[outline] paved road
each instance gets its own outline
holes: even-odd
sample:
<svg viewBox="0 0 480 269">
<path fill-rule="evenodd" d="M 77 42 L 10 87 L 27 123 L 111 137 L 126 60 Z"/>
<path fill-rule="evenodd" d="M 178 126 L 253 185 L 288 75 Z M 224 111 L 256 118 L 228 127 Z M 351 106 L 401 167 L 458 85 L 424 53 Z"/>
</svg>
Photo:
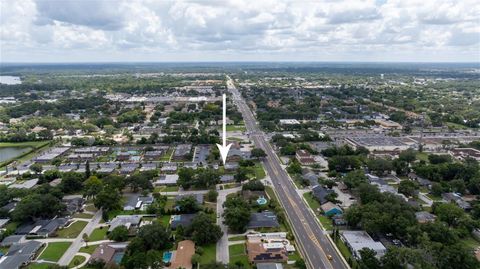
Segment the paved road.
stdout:
<svg viewBox="0 0 480 269">
<path fill-rule="evenodd" d="M 232 80 L 228 78 L 227 83 L 227 87 L 233 95 L 233 99 L 243 116 L 247 130 L 256 147 L 261 148 L 266 152 L 267 156 L 264 161 L 264 165 L 273 183 L 274 188 L 279 197 L 279 199 L 286 212 L 289 219 L 295 235 L 297 244 L 300 248 L 305 257 L 308 268 L 315 269 L 341 269 L 349 267 L 343 263 L 341 255 L 335 249 L 318 223 L 316 218 L 298 194 L 295 187 L 286 172 L 282 167 L 279 159 L 272 147 L 265 139 L 265 134 L 260 130 L 250 109 L 247 105 L 234 85 Z M 332 260 L 327 259 L 327 255 L 332 255 Z"/>
<path fill-rule="evenodd" d="M 87 234 L 89 236 L 93 231 L 99 223 L 102 217 L 102 210 L 98 210 L 94 216 L 91 220 L 73 242 L 67 250 L 63 255 L 58 262 L 59 265 L 64 266 L 68 266 L 71 261 L 76 254 L 77 254 L 79 250 L 83 245 L 83 234 Z"/>
<path fill-rule="evenodd" d="M 227 226 L 223 222 L 224 220 L 223 215 L 224 211 L 223 204 L 226 200 L 227 194 L 235 193 L 241 190 L 241 187 L 235 187 L 237 188 L 226 189 L 218 191 L 217 204 L 217 216 L 221 216 L 217 220 L 217 225 L 219 225 L 221 229 L 223 234 L 220 240 L 217 242 L 216 261 L 225 264 L 229 264 L 229 247 L 228 234 L 228 230 Z"/>
</svg>

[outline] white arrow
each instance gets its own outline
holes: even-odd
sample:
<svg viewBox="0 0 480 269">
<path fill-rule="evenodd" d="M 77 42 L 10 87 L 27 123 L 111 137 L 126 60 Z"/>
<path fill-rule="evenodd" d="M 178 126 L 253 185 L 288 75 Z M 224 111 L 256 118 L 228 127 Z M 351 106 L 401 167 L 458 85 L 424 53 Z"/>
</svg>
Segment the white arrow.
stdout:
<svg viewBox="0 0 480 269">
<path fill-rule="evenodd" d="M 227 145 L 226 142 L 226 96 L 227 95 L 223 94 L 223 120 L 222 124 L 223 130 L 223 134 L 222 138 L 223 144 L 224 145 L 216 144 L 220 152 L 223 162 L 224 166 L 225 165 L 229 150 L 232 144 L 231 143 Z"/>
</svg>

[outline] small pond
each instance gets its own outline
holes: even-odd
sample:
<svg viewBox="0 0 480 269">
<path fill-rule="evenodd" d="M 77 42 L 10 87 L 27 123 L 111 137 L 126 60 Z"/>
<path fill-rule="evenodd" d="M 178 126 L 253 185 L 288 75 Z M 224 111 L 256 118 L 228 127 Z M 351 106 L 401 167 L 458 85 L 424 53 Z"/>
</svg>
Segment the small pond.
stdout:
<svg viewBox="0 0 480 269">
<path fill-rule="evenodd" d="M 8 161 L 9 160 L 19 156 L 31 150 L 31 148 L 27 147 L 2 147 L 4 148 L 0 148 L 0 162 Z"/>
</svg>

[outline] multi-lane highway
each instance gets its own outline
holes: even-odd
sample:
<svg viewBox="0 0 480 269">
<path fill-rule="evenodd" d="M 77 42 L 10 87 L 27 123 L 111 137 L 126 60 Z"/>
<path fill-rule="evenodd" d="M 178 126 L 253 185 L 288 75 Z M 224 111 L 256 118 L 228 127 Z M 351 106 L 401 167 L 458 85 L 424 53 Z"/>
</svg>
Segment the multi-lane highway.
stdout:
<svg viewBox="0 0 480 269">
<path fill-rule="evenodd" d="M 267 142 L 264 134 L 259 128 L 253 114 L 239 93 L 230 77 L 227 77 L 227 84 L 228 90 L 232 93 L 233 99 L 242 115 L 248 132 L 256 147 L 263 149 L 267 155 L 264 161 L 264 165 L 273 183 L 274 188 L 279 197 L 279 199 L 286 212 L 294 232 L 297 244 L 305 257 L 308 268 L 315 269 L 331 269 L 348 268 L 327 237 L 314 216 L 296 190 L 286 171 L 282 167 L 279 159 L 269 142 Z"/>
</svg>

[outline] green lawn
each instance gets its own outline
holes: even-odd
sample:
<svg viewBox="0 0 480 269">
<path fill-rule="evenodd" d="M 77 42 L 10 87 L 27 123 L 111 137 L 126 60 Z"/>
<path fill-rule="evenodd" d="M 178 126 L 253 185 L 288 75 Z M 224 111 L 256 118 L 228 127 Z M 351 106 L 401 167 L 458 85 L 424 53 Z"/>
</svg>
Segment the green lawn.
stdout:
<svg viewBox="0 0 480 269">
<path fill-rule="evenodd" d="M 83 262 L 87 259 L 83 256 L 76 255 L 72 260 L 69 265 L 69 268 L 72 268 L 77 266 L 83 263 Z"/>
<path fill-rule="evenodd" d="M 352 255 L 350 251 L 347 246 L 343 243 L 343 241 L 339 239 L 335 243 L 343 256 L 347 261 L 347 262 L 351 261 L 353 263 L 351 266 L 352 268 L 356 268 L 356 261 L 354 257 Z"/>
<path fill-rule="evenodd" d="M 75 214 L 71 217 L 76 218 L 81 218 L 90 219 L 94 216 L 92 214 L 84 213 L 77 213 Z"/>
<path fill-rule="evenodd" d="M 97 208 L 92 204 L 87 204 L 86 206 L 85 204 L 85 209 L 86 211 L 95 212 L 97 211 Z"/>
<path fill-rule="evenodd" d="M 438 196 L 435 196 L 431 194 L 426 194 L 426 196 L 430 198 L 430 199 L 434 201 L 438 201 L 442 200 L 442 197 Z"/>
<path fill-rule="evenodd" d="M 227 124 L 226 129 L 227 132 L 232 131 L 246 131 L 246 127 L 243 125 L 228 125 Z"/>
<path fill-rule="evenodd" d="M 171 156 L 173 153 L 174 152 L 174 148 L 172 147 L 170 147 L 167 151 L 160 159 L 160 161 L 170 161 Z"/>
<path fill-rule="evenodd" d="M 320 205 L 318 201 L 313 197 L 311 193 L 304 193 L 304 197 L 307 202 L 308 205 L 312 208 L 315 213 L 319 212 Z M 323 227 L 327 230 L 331 230 L 333 229 L 333 225 L 331 220 L 327 217 L 323 215 L 317 215 L 318 218 Z"/>
<path fill-rule="evenodd" d="M 30 141 L 26 142 L 14 142 L 16 143 L 8 142 L 1 142 L 0 144 L 0 148 L 9 147 L 26 147 L 39 148 L 44 146 L 49 143 L 51 142 L 49 141 Z"/>
<path fill-rule="evenodd" d="M 9 247 L 0 247 L 0 253 L 4 254 L 3 255 L 7 253 L 9 249 Z"/>
<path fill-rule="evenodd" d="M 27 269 L 47 269 L 53 264 L 47 263 L 32 263 L 28 265 Z"/>
<path fill-rule="evenodd" d="M 71 242 L 51 242 L 53 243 L 48 243 L 48 245 L 46 248 L 39 257 L 38 259 L 41 260 L 46 260 L 56 262 L 59 260 L 71 244 Z"/>
<path fill-rule="evenodd" d="M 424 152 L 419 152 L 416 154 L 416 158 L 419 160 L 422 160 L 428 163 L 428 154 Z"/>
<path fill-rule="evenodd" d="M 246 256 L 245 244 L 241 243 L 241 244 L 230 245 L 229 248 L 229 254 L 230 258 L 229 263 L 231 264 L 242 263 L 244 266 L 244 268 L 251 268 L 250 263 L 249 265 L 247 254 Z"/>
<path fill-rule="evenodd" d="M 472 237 L 467 237 L 469 238 L 463 239 L 460 241 L 467 247 L 473 250 L 479 246 L 480 246 L 480 242 L 476 240 L 476 239 Z"/>
<path fill-rule="evenodd" d="M 98 228 L 94 229 L 92 233 L 89 237 L 89 240 L 90 242 L 103 240 L 107 237 L 106 236 L 108 229 L 108 227 L 104 227 L 102 228 Z"/>
<path fill-rule="evenodd" d="M 203 253 L 200 258 L 200 264 L 208 264 L 216 261 L 216 244 L 214 243 L 215 244 L 211 244 L 204 246 L 202 246 L 204 252 Z"/>
<path fill-rule="evenodd" d="M 160 223 L 164 225 L 164 226 L 168 226 L 169 224 L 169 223 L 171 216 L 169 215 L 162 215 L 159 219 Z"/>
<path fill-rule="evenodd" d="M 246 240 L 246 236 L 242 235 L 241 236 L 237 236 L 228 238 L 228 241 L 237 241 Z"/>
<path fill-rule="evenodd" d="M 167 199 L 166 203 L 165 204 L 165 210 L 172 209 L 173 209 L 173 208 L 175 205 L 175 200 L 173 198 L 169 199 L 171 198 Z"/>
<path fill-rule="evenodd" d="M 108 212 L 108 219 L 110 220 L 114 218 L 119 215 L 133 215 L 137 213 L 139 213 L 134 210 L 127 210 L 129 211 L 121 210 L 113 210 Z"/>
<path fill-rule="evenodd" d="M 323 227 L 327 230 L 333 230 L 333 224 L 331 219 L 323 215 L 321 215 L 318 217 Z"/>
<path fill-rule="evenodd" d="M 239 244 L 230 245 L 229 248 L 229 252 L 230 256 L 244 255 L 245 253 L 245 244 L 243 243 L 241 243 Z"/>
<path fill-rule="evenodd" d="M 63 229 L 58 230 L 57 235 L 62 238 L 76 238 L 81 232 L 87 224 L 89 222 L 83 221 L 77 221 L 73 223 L 68 227 Z"/>
<path fill-rule="evenodd" d="M 295 261 L 301 259 L 301 257 L 299 253 L 297 252 L 299 251 L 297 251 L 293 252 L 294 253 L 288 255 L 289 262 L 290 261 Z"/>
<path fill-rule="evenodd" d="M 262 163 L 258 162 L 256 162 L 254 167 L 255 177 L 258 179 L 262 179 L 266 177 L 266 174 L 263 167 Z"/>
<path fill-rule="evenodd" d="M 79 252 L 88 253 L 88 254 L 92 254 L 98 246 L 96 245 L 89 245 L 88 247 L 84 247 L 80 248 Z"/>
<path fill-rule="evenodd" d="M 161 191 L 166 192 L 175 192 L 179 190 L 179 187 L 177 186 L 167 186 Z"/>
</svg>

